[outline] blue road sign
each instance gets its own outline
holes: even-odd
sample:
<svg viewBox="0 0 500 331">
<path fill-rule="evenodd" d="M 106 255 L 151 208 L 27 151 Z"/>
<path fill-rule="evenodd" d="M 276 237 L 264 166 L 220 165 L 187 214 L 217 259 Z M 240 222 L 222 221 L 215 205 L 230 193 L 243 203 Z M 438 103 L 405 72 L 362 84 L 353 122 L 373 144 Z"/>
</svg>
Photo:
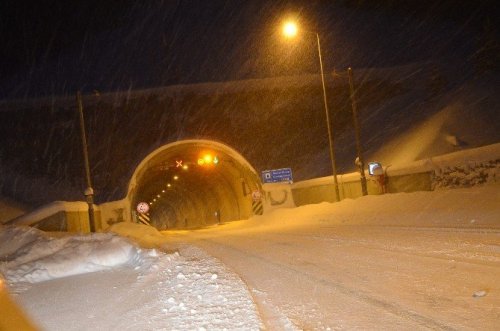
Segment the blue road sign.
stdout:
<svg viewBox="0 0 500 331">
<path fill-rule="evenodd" d="M 267 183 L 288 182 L 293 182 L 292 172 L 291 168 L 281 168 L 283 169 L 268 170 L 262 171 L 262 179 L 263 183 Z"/>
</svg>

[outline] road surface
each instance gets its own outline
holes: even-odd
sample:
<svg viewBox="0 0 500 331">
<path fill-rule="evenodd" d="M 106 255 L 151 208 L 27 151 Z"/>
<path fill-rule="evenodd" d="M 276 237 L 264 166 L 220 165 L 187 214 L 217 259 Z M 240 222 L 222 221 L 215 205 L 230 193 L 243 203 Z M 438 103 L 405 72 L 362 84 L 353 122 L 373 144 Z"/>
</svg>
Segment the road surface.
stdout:
<svg viewBox="0 0 500 331">
<path fill-rule="evenodd" d="M 255 300 L 266 328 L 270 330 L 291 329 L 319 330 L 356 329 L 413 329 L 451 330 L 456 329 L 485 330 L 497 330 L 500 325 L 500 229 L 377 226 L 373 225 L 342 225 L 320 220 L 310 225 L 268 227 L 251 224 L 244 225 L 233 223 L 217 227 L 195 231 L 180 231 L 167 233 L 171 248 L 182 250 L 187 245 L 198 246 L 220 260 L 240 276 L 247 285 Z"/>
</svg>

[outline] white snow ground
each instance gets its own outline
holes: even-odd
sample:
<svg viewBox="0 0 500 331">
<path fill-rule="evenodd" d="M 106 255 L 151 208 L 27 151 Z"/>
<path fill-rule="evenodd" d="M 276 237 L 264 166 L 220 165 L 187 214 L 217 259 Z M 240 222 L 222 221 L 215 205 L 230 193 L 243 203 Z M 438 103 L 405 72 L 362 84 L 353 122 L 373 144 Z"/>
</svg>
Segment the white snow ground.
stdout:
<svg viewBox="0 0 500 331">
<path fill-rule="evenodd" d="M 174 231 L 159 233 L 140 225 L 120 223 L 111 229 L 123 236 L 111 233 L 51 237 L 32 228 L 0 227 L 0 271 L 7 280 L 14 298 L 36 324 L 45 330 L 251 330 L 266 329 L 271 330 L 436 329 L 497 330 L 500 323 L 500 184 L 461 189 L 369 196 L 333 204 L 325 203 L 275 211 L 268 215 L 196 231 Z M 148 249 L 132 244 L 125 236 L 138 239 Z"/>
<path fill-rule="evenodd" d="M 52 238 L 33 228 L 15 227 L 4 227 L 0 233 L 0 255 L 3 261 L 0 270 L 10 285 L 15 298 L 37 325 L 46 330 L 168 330 L 259 329 L 261 323 L 251 296 L 242 281 L 221 263 L 195 247 L 181 247 L 178 252 L 165 253 L 154 249 L 142 249 L 125 238 L 112 233 L 103 233 Z M 156 239 L 150 228 L 135 224 L 119 225 L 118 230 L 125 233 L 132 231 L 148 245 L 154 245 L 162 235 L 157 232 Z"/>
</svg>

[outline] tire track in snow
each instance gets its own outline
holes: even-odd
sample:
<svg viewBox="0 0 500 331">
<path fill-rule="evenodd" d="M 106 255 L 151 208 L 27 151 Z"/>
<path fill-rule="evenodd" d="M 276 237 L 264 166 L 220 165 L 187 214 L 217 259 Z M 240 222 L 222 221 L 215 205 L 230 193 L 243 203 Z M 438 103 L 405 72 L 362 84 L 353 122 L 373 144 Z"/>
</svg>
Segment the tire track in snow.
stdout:
<svg viewBox="0 0 500 331">
<path fill-rule="evenodd" d="M 252 258 L 263 263 L 285 270 L 293 274 L 300 274 L 309 279 L 313 279 L 318 283 L 352 298 L 352 297 L 388 312 L 396 316 L 416 323 L 424 327 L 435 330 L 455 330 L 456 328 L 448 326 L 433 319 L 403 308 L 397 305 L 377 298 L 334 281 L 328 279 L 320 278 L 316 275 L 305 272 L 288 264 L 282 264 L 259 255 L 253 254 L 243 250 L 233 245 L 216 241 L 212 239 L 199 239 L 198 241 L 210 243 L 214 245 L 226 247 L 232 251 L 237 252 L 247 259 Z M 241 279 L 245 279 L 245 276 L 240 274 Z M 252 238 L 257 239 L 262 240 L 259 238 Z"/>
<path fill-rule="evenodd" d="M 396 253 L 404 255 L 422 257 L 441 260 L 472 264 L 491 267 L 498 267 L 498 261 L 490 260 L 481 260 L 453 255 L 441 256 L 435 253 L 431 254 L 431 253 L 426 254 L 408 250 L 404 250 L 395 245 L 387 247 L 363 240 L 336 238 L 319 236 L 315 235 L 289 234 L 290 233 L 285 234 L 273 233 L 273 235 L 287 237 L 308 238 L 316 240 L 329 241 L 334 241 L 340 243 L 353 243 L 358 245 L 358 247 L 392 253 Z M 482 251 L 481 253 L 489 255 L 482 255 L 485 256 L 495 258 L 500 261 L 500 254 L 491 254 L 491 252 L 486 252 Z M 490 248 L 497 245 L 500 250 L 500 246 L 496 244 L 489 244 L 484 246 Z M 455 250 L 451 252 L 460 253 Z"/>
<path fill-rule="evenodd" d="M 489 234 L 500 234 L 500 229 L 494 228 L 474 228 L 454 227 L 414 226 L 385 225 L 355 224 L 349 225 L 340 225 L 346 227 L 374 228 L 387 229 L 392 229 L 408 231 L 431 232 L 441 232 L 466 233 Z M 339 228 L 339 225 L 333 226 L 321 226 L 321 228 L 325 228 L 332 229 Z"/>
</svg>

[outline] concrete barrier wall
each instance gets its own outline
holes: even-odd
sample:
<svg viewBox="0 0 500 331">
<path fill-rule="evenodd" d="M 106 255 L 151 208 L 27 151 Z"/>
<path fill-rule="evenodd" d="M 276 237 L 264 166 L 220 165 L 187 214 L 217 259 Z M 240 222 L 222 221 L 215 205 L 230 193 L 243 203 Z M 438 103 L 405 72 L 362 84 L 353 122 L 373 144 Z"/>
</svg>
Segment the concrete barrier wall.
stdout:
<svg viewBox="0 0 500 331">
<path fill-rule="evenodd" d="M 32 225 L 41 230 L 49 232 L 59 232 L 57 231 L 86 233 L 90 232 L 90 228 L 88 211 L 60 211 L 36 223 Z M 98 230 L 102 228 L 101 223 L 101 212 L 98 210 L 94 210 L 94 217 L 96 224 L 96 229 Z"/>
<path fill-rule="evenodd" d="M 68 227 L 67 232 L 83 232 L 85 233 L 90 232 L 90 228 L 88 211 L 80 211 L 76 212 L 70 212 L 66 213 L 66 222 Z M 101 229 L 101 212 L 98 210 L 94 210 L 94 216 L 95 226 L 97 230 Z"/>
<path fill-rule="evenodd" d="M 90 232 L 90 228 L 88 210 L 88 203 L 81 201 L 66 202 L 64 201 L 57 201 L 39 208 L 29 213 L 22 215 L 7 222 L 6 224 L 17 225 L 25 225 L 35 227 L 45 231 L 55 232 L 59 231 L 76 232 Z M 104 228 L 101 221 L 101 211 L 99 206 L 94 206 L 94 215 L 96 230 Z"/>
<path fill-rule="evenodd" d="M 110 202 L 99 205 L 99 209 L 101 213 L 101 216 L 99 226 L 96 230 L 101 230 L 105 229 L 113 224 L 125 221 L 131 221 L 131 213 L 128 207 L 130 203 L 128 199 L 124 199 Z"/>
<path fill-rule="evenodd" d="M 262 199 L 264 210 L 264 212 L 268 212 L 280 208 L 290 208 L 295 207 L 294 199 L 292 192 L 292 185 L 289 183 L 272 183 L 270 184 L 264 184 L 262 187 L 263 194 Z"/>
<path fill-rule="evenodd" d="M 295 188 L 292 189 L 293 200 L 294 200 L 296 206 L 299 206 L 307 204 L 318 203 L 326 201 L 329 202 L 335 202 L 335 191 L 333 183 L 329 184 L 316 185 L 307 187 Z"/>
<path fill-rule="evenodd" d="M 432 191 L 433 172 L 425 172 L 423 173 L 414 173 L 405 175 L 393 176 L 388 176 L 386 182 L 386 192 L 389 193 L 407 192 L 424 191 Z"/>
<path fill-rule="evenodd" d="M 429 191 L 437 189 L 446 189 L 458 187 L 467 187 L 486 184 L 500 181 L 500 143 L 474 149 L 466 150 L 432 158 L 417 161 L 402 165 L 384 165 L 385 181 L 385 191 L 375 177 L 365 173 L 367 180 L 368 194 L 373 195 L 387 193 L 423 191 Z M 335 192 L 333 176 L 328 176 L 289 184 L 293 199 L 293 204 L 297 206 L 323 202 L 335 202 Z M 354 199 L 362 196 L 360 173 L 351 173 L 337 176 L 341 200 L 348 198 Z M 271 192 L 275 189 L 271 186 L 266 186 L 266 190 Z"/>
<path fill-rule="evenodd" d="M 66 219 L 66 214 L 70 212 L 60 211 L 48 217 L 47 217 L 36 223 L 32 225 L 32 226 L 44 231 L 51 232 L 68 231 L 68 225 Z"/>
<path fill-rule="evenodd" d="M 335 189 L 332 175 L 327 177 L 301 182 L 292 185 L 291 189 L 294 203 L 298 206 L 315 203 L 325 202 L 335 202 Z M 424 172 L 405 175 L 390 176 L 386 176 L 385 181 L 385 193 L 410 192 L 416 191 L 431 190 L 432 186 L 432 172 Z M 339 191 L 341 200 L 348 198 L 354 199 L 362 196 L 361 182 L 359 173 L 354 173 L 338 177 L 338 181 Z M 384 194 L 383 189 L 377 180 L 373 177 L 367 176 L 367 182 L 368 194 L 373 195 Z"/>
</svg>

